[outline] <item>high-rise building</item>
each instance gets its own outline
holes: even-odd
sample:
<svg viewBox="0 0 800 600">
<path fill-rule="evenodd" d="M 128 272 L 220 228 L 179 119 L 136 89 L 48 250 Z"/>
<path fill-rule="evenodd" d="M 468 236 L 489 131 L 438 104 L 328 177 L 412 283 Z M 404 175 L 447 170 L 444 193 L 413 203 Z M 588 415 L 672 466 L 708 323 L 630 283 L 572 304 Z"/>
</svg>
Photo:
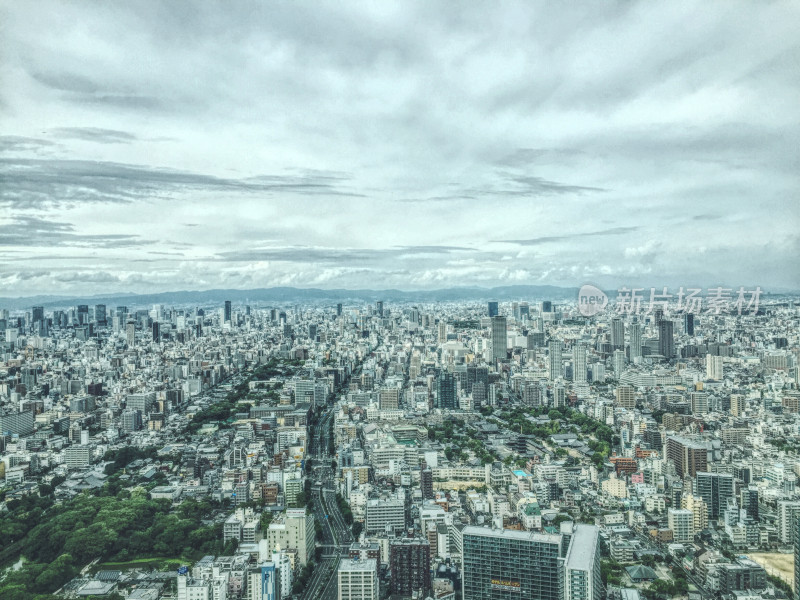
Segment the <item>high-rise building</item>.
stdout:
<svg viewBox="0 0 800 600">
<path fill-rule="evenodd" d="M 708 464 L 708 449 L 707 445 L 701 442 L 696 442 L 680 436 L 669 436 L 667 439 L 667 459 L 675 465 L 676 472 L 679 477 L 695 477 L 698 472 L 706 472 Z"/>
<path fill-rule="evenodd" d="M 248 570 L 247 600 L 281 600 L 281 593 L 280 572 L 273 562 L 266 562 L 259 566 Z"/>
<path fill-rule="evenodd" d="M 458 403 L 456 379 L 452 373 L 442 372 L 437 381 L 437 387 L 436 408 L 445 409 L 455 409 L 459 407 Z"/>
<path fill-rule="evenodd" d="M 723 378 L 723 357 L 710 354 L 706 354 L 706 378 L 715 381 L 721 381 Z"/>
<path fill-rule="evenodd" d="M 403 500 L 399 499 L 380 499 L 374 498 L 367 501 L 365 513 L 365 531 L 369 533 L 383 533 L 388 529 L 392 531 L 404 530 L 406 524 L 405 515 L 405 505 Z"/>
<path fill-rule="evenodd" d="M 638 323 L 634 323 L 629 327 L 630 337 L 629 356 L 631 361 L 642 356 L 642 352 L 641 325 Z"/>
<path fill-rule="evenodd" d="M 611 344 L 613 349 L 624 349 L 624 323 L 621 318 L 613 318 L 611 324 Z"/>
<path fill-rule="evenodd" d="M 342 303 L 337 303 L 336 308 L 336 313 L 337 317 L 342 315 L 343 307 Z M 275 319 L 276 318 L 271 319 L 274 321 Z"/>
<path fill-rule="evenodd" d="M 315 531 L 313 514 L 304 508 L 294 508 L 286 510 L 282 517 L 276 517 L 270 525 L 267 532 L 268 547 L 272 548 L 279 546 L 283 549 L 295 549 L 297 553 L 297 559 L 301 566 L 305 566 L 314 556 Z"/>
<path fill-rule="evenodd" d="M 736 417 L 741 416 L 744 411 L 746 406 L 745 397 L 739 394 L 732 394 L 730 397 L 730 409 L 731 415 Z"/>
<path fill-rule="evenodd" d="M 380 410 L 397 410 L 399 407 L 399 402 L 401 390 L 398 386 L 391 388 L 385 388 L 380 390 Z"/>
<path fill-rule="evenodd" d="M 593 525 L 579 524 L 573 526 L 564 563 L 564 600 L 599 600 L 605 596 L 601 578 L 599 538 L 599 528 Z"/>
<path fill-rule="evenodd" d="M 696 480 L 697 494 L 702 497 L 708 508 L 708 517 L 709 521 L 716 521 L 723 517 L 729 500 L 735 498 L 734 491 L 734 482 L 733 475 L 728 473 L 715 473 L 702 471 L 696 473 Z"/>
<path fill-rule="evenodd" d="M 503 360 L 507 359 L 507 322 L 506 317 L 500 316 L 495 316 L 491 318 L 492 361 Z"/>
<path fill-rule="evenodd" d="M 231 321 L 232 314 L 231 301 L 225 301 L 224 303 L 224 307 L 223 322 L 227 322 L 226 323 Z"/>
<path fill-rule="evenodd" d="M 624 370 L 625 366 L 625 354 L 623 350 L 618 349 L 613 351 L 612 358 L 612 365 L 615 377 L 618 379 L 620 378 Z"/>
<path fill-rule="evenodd" d="M 379 600 L 379 590 L 377 572 L 377 563 L 375 559 L 353 559 L 345 558 L 340 561 L 337 573 L 338 591 L 338 600 Z"/>
<path fill-rule="evenodd" d="M 628 385 L 619 385 L 616 390 L 616 400 L 615 404 L 620 407 L 633 410 L 636 406 L 636 402 L 635 387 Z"/>
<path fill-rule="evenodd" d="M 685 543 L 692 542 L 695 534 L 694 527 L 694 516 L 691 510 L 685 509 L 668 509 L 668 527 L 673 533 L 673 541 L 680 543 Z"/>
<path fill-rule="evenodd" d="M 528 598 L 540 599 L 561 598 L 563 590 L 563 578 L 561 566 L 562 536 L 553 534 L 543 534 L 526 531 L 502 530 L 468 526 L 462 532 L 462 580 L 464 600 L 492 600 Z"/>
<path fill-rule="evenodd" d="M 132 320 L 128 320 L 126 324 L 126 340 L 129 347 L 135 345 L 135 322 Z"/>
<path fill-rule="evenodd" d="M 384 315 L 384 302 L 382 301 L 377 301 L 376 304 L 376 312 L 379 317 L 383 317 Z"/>
<path fill-rule="evenodd" d="M 447 323 L 444 321 L 440 321 L 438 325 L 438 339 L 439 343 L 443 343 L 447 341 Z"/>
<path fill-rule="evenodd" d="M 675 354 L 674 346 L 673 321 L 661 319 L 658 323 L 659 338 L 658 343 L 659 354 L 670 360 Z"/>
<path fill-rule="evenodd" d="M 88 305 L 77 305 L 77 319 L 79 325 L 87 325 L 89 322 L 89 314 Z"/>
<path fill-rule="evenodd" d="M 422 597 L 426 597 L 430 594 L 431 584 L 430 546 L 427 539 L 403 539 L 390 542 L 391 594 L 399 596 L 409 597 L 419 593 Z"/>
<path fill-rule="evenodd" d="M 97 304 L 94 308 L 94 319 L 97 325 L 104 326 L 107 324 L 107 313 L 105 304 Z"/>
<path fill-rule="evenodd" d="M 699 496 L 695 496 L 691 494 L 682 494 L 680 508 L 690 510 L 693 515 L 693 528 L 695 532 L 699 532 L 708 528 L 708 507 L 704 500 Z"/>
<path fill-rule="evenodd" d="M 686 313 L 683 317 L 684 323 L 684 327 L 685 333 L 689 336 L 694 336 L 695 326 L 695 318 L 694 314 L 690 313 Z"/>
<path fill-rule="evenodd" d="M 499 315 L 498 306 L 498 302 L 494 301 L 490 301 L 489 303 L 488 301 L 488 313 L 487 313 L 489 317 L 495 317 Z"/>
<path fill-rule="evenodd" d="M 705 392 L 692 392 L 690 396 L 690 403 L 692 414 L 700 415 L 709 413 L 708 394 Z"/>
<path fill-rule="evenodd" d="M 778 536 L 781 542 L 785 544 L 794 543 L 794 537 L 797 530 L 800 513 L 800 501 L 780 500 L 777 507 L 777 522 Z"/>
<path fill-rule="evenodd" d="M 426 468 L 421 470 L 420 475 L 420 486 L 423 499 L 432 499 L 434 498 L 432 469 Z"/>
<path fill-rule="evenodd" d="M 577 383 L 585 383 L 587 380 L 587 348 L 585 344 L 577 343 L 573 347 L 573 380 Z"/>
<path fill-rule="evenodd" d="M 559 340 L 550 340 L 548 343 L 548 375 L 550 380 L 556 380 L 562 377 L 562 342 Z"/>
</svg>

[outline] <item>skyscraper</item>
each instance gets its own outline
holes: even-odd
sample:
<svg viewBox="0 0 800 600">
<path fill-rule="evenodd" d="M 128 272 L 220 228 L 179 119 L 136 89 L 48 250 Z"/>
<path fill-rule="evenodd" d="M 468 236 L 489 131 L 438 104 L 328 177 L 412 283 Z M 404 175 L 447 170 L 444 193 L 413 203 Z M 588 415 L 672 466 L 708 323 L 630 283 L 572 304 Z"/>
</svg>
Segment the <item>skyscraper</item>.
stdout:
<svg viewBox="0 0 800 600">
<path fill-rule="evenodd" d="M 599 600 L 604 597 L 601 575 L 599 539 L 599 530 L 596 526 L 584 524 L 574 525 L 570 539 L 564 567 L 564 600 Z"/>
<path fill-rule="evenodd" d="M 231 301 L 225 301 L 224 304 L 224 309 L 223 322 L 230 322 L 231 320 L 232 313 L 231 306 Z"/>
<path fill-rule="evenodd" d="M 494 316 L 491 320 L 492 359 L 493 362 L 497 360 L 505 360 L 507 357 L 507 324 L 506 317 L 500 316 Z"/>
<path fill-rule="evenodd" d="M 685 333 L 689 336 L 694 336 L 695 324 L 695 319 L 694 314 L 690 313 L 686 313 L 683 318 L 684 322 Z"/>
<path fill-rule="evenodd" d="M 634 323 L 629 327 L 630 337 L 629 356 L 631 361 L 633 362 L 635 358 L 640 358 L 642 355 L 641 325 L 638 323 Z"/>
<path fill-rule="evenodd" d="M 135 346 L 135 322 L 132 320 L 128 320 L 126 324 L 126 339 L 128 346 Z"/>
<path fill-rule="evenodd" d="M 729 499 L 734 498 L 734 482 L 732 474 L 725 473 L 698 472 L 696 476 L 697 486 L 697 493 L 705 502 L 708 508 L 708 517 L 709 521 L 715 521 L 724 515 Z"/>
<path fill-rule="evenodd" d="M 97 324 L 103 326 L 107 325 L 107 313 L 105 304 L 97 304 L 94 308 L 94 319 Z"/>
<path fill-rule="evenodd" d="M 383 317 L 384 315 L 384 305 L 383 301 L 377 301 L 376 304 L 376 312 L 379 317 Z"/>
<path fill-rule="evenodd" d="M 394 595 L 409 597 L 415 593 L 420 592 L 424 598 L 431 592 L 430 546 L 427 540 L 421 539 L 403 539 L 392 542 L 390 546 L 391 592 Z"/>
<path fill-rule="evenodd" d="M 442 372 L 439 377 L 437 387 L 437 392 L 436 407 L 443 409 L 454 409 L 458 408 L 458 400 L 456 390 L 456 380 L 454 375 L 450 373 Z"/>
<path fill-rule="evenodd" d="M 659 340 L 658 342 L 659 354 L 670 360 L 674 355 L 674 350 L 673 321 L 663 319 L 658 322 Z"/>
<path fill-rule="evenodd" d="M 578 343 L 573 346 L 573 381 L 577 383 L 585 383 L 587 380 L 587 349 L 585 344 Z"/>
<path fill-rule="evenodd" d="M 550 380 L 555 380 L 561 378 L 562 374 L 562 342 L 559 340 L 550 340 L 548 343 L 548 358 L 549 362 L 548 372 Z"/>
<path fill-rule="evenodd" d="M 498 302 L 494 301 L 490 301 L 489 303 L 488 301 L 488 316 L 490 317 L 494 317 L 498 316 L 499 312 L 498 311 Z"/>
<path fill-rule="evenodd" d="M 337 316 L 341 316 L 342 314 L 343 307 L 342 303 L 337 303 L 336 308 L 336 312 Z M 273 320 L 275 320 L 274 317 Z"/>
<path fill-rule="evenodd" d="M 624 349 L 624 324 L 621 318 L 613 318 L 611 325 L 611 344 L 614 349 Z"/>
</svg>

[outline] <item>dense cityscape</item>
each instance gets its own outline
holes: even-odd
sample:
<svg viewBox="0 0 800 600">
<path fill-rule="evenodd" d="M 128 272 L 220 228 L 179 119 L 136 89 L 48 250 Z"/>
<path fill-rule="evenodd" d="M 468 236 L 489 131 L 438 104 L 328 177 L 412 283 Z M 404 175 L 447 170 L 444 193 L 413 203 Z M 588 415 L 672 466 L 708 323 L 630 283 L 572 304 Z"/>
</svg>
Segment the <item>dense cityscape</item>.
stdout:
<svg viewBox="0 0 800 600">
<path fill-rule="evenodd" d="M 263 599 L 499 598 L 630 599 L 678 596 L 748 599 L 792 597 L 792 555 L 799 526 L 800 396 L 797 359 L 800 311 L 791 297 L 763 297 L 745 311 L 731 303 L 690 312 L 667 301 L 630 314 L 619 301 L 590 317 L 581 315 L 581 300 L 397 304 L 384 301 L 298 304 L 125 307 L 97 305 L 1 312 L 4 345 L 0 374 L 3 505 L 1 558 L 10 566 L 0 583 L 0 598 L 46 597 L 202 600 Z"/>
</svg>

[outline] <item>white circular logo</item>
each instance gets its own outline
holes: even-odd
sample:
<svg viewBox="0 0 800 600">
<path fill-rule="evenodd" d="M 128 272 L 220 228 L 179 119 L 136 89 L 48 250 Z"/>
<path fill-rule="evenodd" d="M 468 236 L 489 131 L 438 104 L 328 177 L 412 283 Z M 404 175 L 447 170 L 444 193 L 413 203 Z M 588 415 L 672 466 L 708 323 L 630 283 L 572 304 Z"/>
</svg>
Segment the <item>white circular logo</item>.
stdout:
<svg viewBox="0 0 800 600">
<path fill-rule="evenodd" d="M 585 284 L 580 288 L 578 296 L 578 310 L 580 314 L 586 317 L 591 317 L 601 312 L 608 304 L 608 297 L 604 292 L 595 286 L 589 284 Z"/>
</svg>

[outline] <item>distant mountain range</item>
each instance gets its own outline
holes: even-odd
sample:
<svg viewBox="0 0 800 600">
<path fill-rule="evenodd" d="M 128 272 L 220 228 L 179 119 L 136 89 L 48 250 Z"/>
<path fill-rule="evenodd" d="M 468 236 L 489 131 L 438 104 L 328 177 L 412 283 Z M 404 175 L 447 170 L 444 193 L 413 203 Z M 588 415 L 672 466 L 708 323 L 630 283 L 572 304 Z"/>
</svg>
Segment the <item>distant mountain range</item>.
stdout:
<svg viewBox="0 0 800 600">
<path fill-rule="evenodd" d="M 547 299 L 556 301 L 577 299 L 578 288 L 561 287 L 545 285 L 541 286 L 518 285 L 488 288 L 474 287 L 456 287 L 433 290 L 405 291 L 394 289 L 381 290 L 359 289 L 355 290 L 281 287 L 242 290 L 234 289 L 217 289 L 201 291 L 180 291 L 145 294 L 124 293 L 89 296 L 65 296 L 45 295 L 15 298 L 0 298 L 0 307 L 12 310 L 28 309 L 33 306 L 42 306 L 46 308 L 57 308 L 74 306 L 80 304 L 105 304 L 111 306 L 124 305 L 130 307 L 158 304 L 171 305 L 197 305 L 222 304 L 226 299 L 238 304 L 263 302 L 282 303 L 300 302 L 313 303 L 358 301 L 419 302 L 482 300 L 533 300 Z"/>
</svg>

